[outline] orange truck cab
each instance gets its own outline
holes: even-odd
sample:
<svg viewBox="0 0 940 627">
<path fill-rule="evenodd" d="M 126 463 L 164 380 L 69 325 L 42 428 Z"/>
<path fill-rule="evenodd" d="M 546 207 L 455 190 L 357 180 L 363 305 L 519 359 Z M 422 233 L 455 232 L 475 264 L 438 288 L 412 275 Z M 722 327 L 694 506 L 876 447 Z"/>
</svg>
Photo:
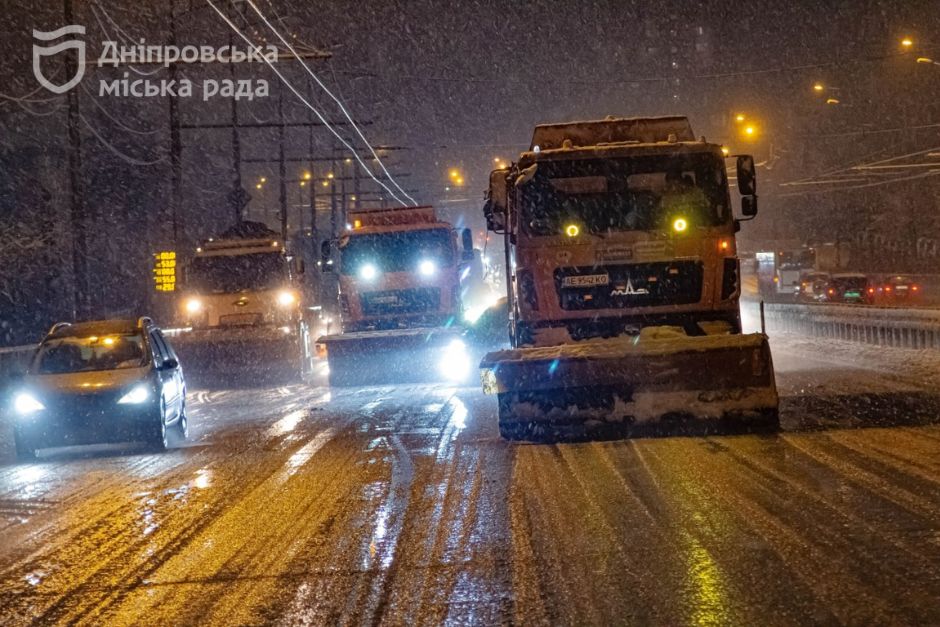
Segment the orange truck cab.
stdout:
<svg viewBox="0 0 940 627">
<path fill-rule="evenodd" d="M 472 257 L 472 241 L 469 229 L 462 232 L 462 249 L 458 245 L 457 233 L 451 224 L 439 220 L 432 206 L 408 208 L 386 208 L 351 212 L 348 217 L 349 228 L 337 241 L 324 243 L 321 266 L 325 271 L 338 273 L 342 334 L 320 337 L 317 348 L 327 356 L 331 382 L 335 384 L 355 384 L 378 378 L 392 378 L 420 364 L 417 353 L 430 351 L 432 357 L 451 348 L 463 332 L 459 326 L 462 310 L 460 295 L 461 274 Z"/>
</svg>

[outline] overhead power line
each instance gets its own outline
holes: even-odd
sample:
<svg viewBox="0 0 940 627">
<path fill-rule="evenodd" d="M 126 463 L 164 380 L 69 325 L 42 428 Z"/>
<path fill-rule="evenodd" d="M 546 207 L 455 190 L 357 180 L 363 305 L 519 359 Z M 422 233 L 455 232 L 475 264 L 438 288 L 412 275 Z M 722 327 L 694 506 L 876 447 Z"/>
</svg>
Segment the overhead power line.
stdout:
<svg viewBox="0 0 940 627">
<path fill-rule="evenodd" d="M 378 178 L 359 156 L 353 146 L 340 134 L 336 130 L 326 119 L 284 76 L 267 58 L 262 55 L 264 61 L 278 77 L 283 84 L 306 106 L 307 106 L 353 156 L 365 172 L 378 184 L 387 191 L 394 200 L 403 206 L 407 205 L 387 185 Z M 206 0 L 208 4 L 237 35 L 257 53 L 263 52 L 261 48 L 255 44 L 210 0 Z"/>
<path fill-rule="evenodd" d="M 388 179 L 415 207 L 418 203 L 410 196 L 403 189 L 395 180 L 385 166 L 340 99 L 335 95 L 329 89 L 301 58 L 290 43 L 271 23 L 252 0 L 247 0 L 248 4 L 269 28 L 297 59 L 306 71 L 323 91 L 336 103 L 359 137 L 368 148 Z"/>
</svg>

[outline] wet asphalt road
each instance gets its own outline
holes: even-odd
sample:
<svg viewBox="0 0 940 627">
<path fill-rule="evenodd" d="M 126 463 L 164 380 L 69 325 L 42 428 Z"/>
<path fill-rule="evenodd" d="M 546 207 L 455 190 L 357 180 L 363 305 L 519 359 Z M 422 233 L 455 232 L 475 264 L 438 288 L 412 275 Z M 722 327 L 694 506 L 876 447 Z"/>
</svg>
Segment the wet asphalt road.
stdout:
<svg viewBox="0 0 940 627">
<path fill-rule="evenodd" d="M 669 624 L 937 624 L 940 620 L 940 429 L 935 392 L 891 375 L 818 361 L 819 356 L 777 345 L 774 350 L 784 402 L 784 432 L 778 435 L 669 438 L 553 445 L 508 444 L 497 437 L 494 400 L 469 387 L 415 386 L 330 390 L 311 386 L 191 393 L 192 441 L 161 455 L 117 448 L 52 451 L 33 464 L 15 464 L 6 423 L 0 431 L 0 623 L 165 624 L 525 624 L 646 623 Z"/>
</svg>

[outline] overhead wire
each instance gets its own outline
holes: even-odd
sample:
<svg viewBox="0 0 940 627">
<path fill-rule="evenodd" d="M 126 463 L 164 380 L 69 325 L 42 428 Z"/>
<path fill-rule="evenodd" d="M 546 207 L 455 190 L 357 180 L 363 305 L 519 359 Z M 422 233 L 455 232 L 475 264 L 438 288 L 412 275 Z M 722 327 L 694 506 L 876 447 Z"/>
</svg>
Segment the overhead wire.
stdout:
<svg viewBox="0 0 940 627">
<path fill-rule="evenodd" d="M 262 58 L 268 67 L 277 75 L 280 80 L 296 97 L 315 114 L 320 121 L 340 142 L 353 156 L 368 176 L 389 193 L 392 198 L 402 206 L 408 205 L 398 197 L 393 190 L 377 177 L 361 158 L 358 153 L 335 129 L 328 121 L 284 76 L 263 54 Z M 233 31 L 257 53 L 263 52 L 261 48 L 254 43 L 210 0 L 205 0 L 209 5 Z"/>
<path fill-rule="evenodd" d="M 356 133 L 369 150 L 387 178 L 413 205 L 417 205 L 416 201 L 409 195 L 405 191 L 392 176 L 349 112 L 341 101 L 308 66 L 294 48 L 272 24 L 252 0 L 246 0 L 248 4 L 269 28 L 297 59 L 301 65 L 317 84 L 338 106 Z"/>
<path fill-rule="evenodd" d="M 92 103 L 110 120 L 120 128 L 128 132 L 139 135 L 144 135 L 146 136 L 153 135 L 159 132 L 159 129 L 139 130 L 128 126 L 112 115 L 104 106 L 97 102 L 97 99 L 94 94 L 83 85 L 82 88 L 90 98 Z"/>
<path fill-rule="evenodd" d="M 141 166 L 151 166 L 166 161 L 165 156 L 154 160 L 148 161 L 137 159 L 126 154 L 108 142 L 88 120 L 82 114 L 78 114 L 80 118 L 85 125 L 98 140 L 114 154 L 124 161 L 132 165 Z"/>
</svg>

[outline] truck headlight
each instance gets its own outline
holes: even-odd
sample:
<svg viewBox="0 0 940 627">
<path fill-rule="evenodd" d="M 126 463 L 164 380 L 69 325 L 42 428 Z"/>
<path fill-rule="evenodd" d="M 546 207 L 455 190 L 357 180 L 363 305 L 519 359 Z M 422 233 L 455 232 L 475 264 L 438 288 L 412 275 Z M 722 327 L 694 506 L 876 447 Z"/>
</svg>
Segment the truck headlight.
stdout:
<svg viewBox="0 0 940 627">
<path fill-rule="evenodd" d="M 443 353 L 439 362 L 439 369 L 442 375 L 448 380 L 456 382 L 465 381 L 470 371 L 470 360 L 466 350 L 466 346 L 462 340 L 455 339 L 444 348 Z"/>
<path fill-rule="evenodd" d="M 45 409 L 44 405 L 32 395 L 27 393 L 19 393 L 14 400 L 14 408 L 16 412 L 22 415 L 28 415 Z"/>
<path fill-rule="evenodd" d="M 368 263 L 361 266 L 358 273 L 360 278 L 364 280 L 369 281 L 374 280 L 378 275 L 378 268 L 374 264 Z"/>
<path fill-rule="evenodd" d="M 278 293 L 277 296 L 277 302 L 280 306 L 285 307 L 292 305 L 296 302 L 296 297 L 294 293 L 285 290 Z"/>
<path fill-rule="evenodd" d="M 437 269 L 436 265 L 433 261 L 429 260 L 422 260 L 419 264 L 418 269 L 420 274 L 427 277 L 432 276 L 436 273 Z"/>
<path fill-rule="evenodd" d="M 143 384 L 140 384 L 135 386 L 125 394 L 118 400 L 118 404 L 140 404 L 148 400 L 150 392 L 147 386 Z"/>
<path fill-rule="evenodd" d="M 201 301 L 197 298 L 189 298 L 185 303 L 185 308 L 187 312 L 193 314 L 197 313 L 202 310 L 203 305 Z"/>
</svg>

